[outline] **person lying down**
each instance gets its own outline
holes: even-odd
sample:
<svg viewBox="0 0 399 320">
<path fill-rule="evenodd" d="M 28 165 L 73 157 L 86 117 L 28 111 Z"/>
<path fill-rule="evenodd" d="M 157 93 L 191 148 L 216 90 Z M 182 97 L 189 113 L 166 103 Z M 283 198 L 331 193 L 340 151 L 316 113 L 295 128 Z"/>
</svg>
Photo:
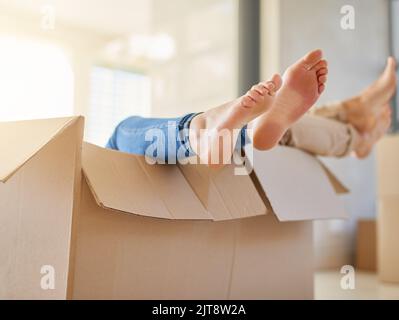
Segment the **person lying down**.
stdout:
<svg viewBox="0 0 399 320">
<path fill-rule="evenodd" d="M 255 85 L 244 96 L 220 106 L 201 113 L 193 113 L 177 118 L 162 119 L 158 118 L 145 118 L 134 116 L 126 119 L 117 126 L 107 145 L 111 149 L 152 158 L 161 163 L 170 163 L 197 156 L 202 164 L 217 168 L 229 163 L 235 150 L 239 150 L 246 144 L 251 143 L 256 150 L 269 150 L 278 144 L 297 148 L 320 156 L 343 157 L 352 154 L 360 158 L 368 157 L 374 144 L 388 131 L 391 124 L 391 109 L 389 103 L 396 90 L 396 63 L 393 58 L 389 58 L 384 72 L 375 82 L 358 95 L 345 101 L 318 108 L 308 112 L 317 101 L 325 89 L 328 75 L 328 65 L 321 50 L 314 50 L 288 68 L 282 77 L 276 73 L 270 80 Z"/>
</svg>

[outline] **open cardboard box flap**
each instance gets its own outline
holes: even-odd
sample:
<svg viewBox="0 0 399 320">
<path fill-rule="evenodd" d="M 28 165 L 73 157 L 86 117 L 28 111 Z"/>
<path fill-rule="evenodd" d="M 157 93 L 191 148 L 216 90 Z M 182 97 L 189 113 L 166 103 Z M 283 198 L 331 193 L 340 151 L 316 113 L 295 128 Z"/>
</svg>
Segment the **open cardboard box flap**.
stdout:
<svg viewBox="0 0 399 320">
<path fill-rule="evenodd" d="M 59 119 L 35 120 L 0 123 L 0 145 L 1 149 L 0 162 L 0 246 L 0 299 L 56 299 L 65 298 L 69 280 L 73 266 L 73 255 L 75 251 L 74 239 L 76 234 L 73 230 L 77 215 L 80 193 L 81 162 L 80 158 L 84 126 L 84 119 L 79 116 Z M 43 264 L 50 265 L 56 270 L 56 285 L 54 290 L 45 290 L 39 285 L 41 276 L 40 271 Z"/>
<path fill-rule="evenodd" d="M 212 220 L 217 221 L 264 215 L 267 211 L 266 207 L 259 195 L 249 176 L 236 176 L 230 171 L 235 169 L 230 165 L 216 173 L 201 165 L 196 166 L 192 165 L 183 166 L 167 165 L 149 165 L 143 157 L 101 148 L 86 142 L 83 147 L 82 165 L 86 180 L 96 200 L 98 205 L 106 208 L 133 214 L 157 218 L 184 220 Z"/>
<path fill-rule="evenodd" d="M 51 141 L 64 131 L 68 127 L 77 121 L 81 117 L 68 117 L 66 118 L 59 118 L 39 120 L 34 120 L 11 122 L 4 122 L 0 123 L 0 148 L 2 151 L 0 165 L 0 182 L 6 182 L 22 167 L 44 147 Z"/>
<path fill-rule="evenodd" d="M 280 147 L 268 152 L 255 152 L 254 157 L 249 159 L 254 166 L 254 174 L 250 175 L 234 175 L 235 165 L 228 165 L 219 171 L 212 170 L 203 165 L 148 165 L 143 156 L 137 156 L 105 149 L 85 142 L 83 146 L 82 165 L 86 180 L 98 204 L 102 207 L 127 213 L 157 218 L 185 220 L 206 220 L 223 221 L 263 215 L 273 211 L 280 221 L 297 221 L 318 219 L 347 218 L 346 213 L 336 194 L 348 191 L 334 175 L 315 158 L 303 152 L 289 148 Z"/>
<path fill-rule="evenodd" d="M 337 194 L 347 193 L 348 189 L 336 178 L 334 174 L 315 157 L 296 149 L 287 147 L 277 147 L 267 152 L 255 151 L 252 153 L 247 151 L 247 155 L 254 155 L 247 158 L 251 162 L 257 177 L 271 205 L 273 211 L 280 221 L 292 221 L 313 220 L 334 219 L 347 218 L 347 214 L 344 209 L 343 204 L 338 199 Z"/>
</svg>

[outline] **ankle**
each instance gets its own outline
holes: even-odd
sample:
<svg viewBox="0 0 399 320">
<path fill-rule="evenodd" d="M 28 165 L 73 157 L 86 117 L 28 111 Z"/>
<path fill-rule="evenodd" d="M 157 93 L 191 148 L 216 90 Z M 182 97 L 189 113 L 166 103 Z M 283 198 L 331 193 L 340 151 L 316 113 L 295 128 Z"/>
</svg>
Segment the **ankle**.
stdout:
<svg viewBox="0 0 399 320">
<path fill-rule="evenodd" d="M 367 97 L 363 94 L 358 96 L 357 96 L 347 100 L 342 103 L 343 109 L 342 107 L 343 112 L 339 120 L 353 125 L 356 129 L 362 133 L 369 131 L 374 127 L 375 121 L 375 116 L 368 109 Z"/>
<path fill-rule="evenodd" d="M 258 129 L 260 130 L 255 129 L 253 133 L 252 142 L 255 149 L 262 151 L 267 151 L 272 149 L 277 146 L 280 140 L 285 133 L 285 129 L 283 124 L 279 122 L 271 120 L 267 121 L 266 129 Z"/>
<path fill-rule="evenodd" d="M 192 119 L 189 126 L 189 143 L 192 150 L 192 151 L 198 155 L 200 143 L 200 139 L 201 133 L 206 127 L 206 118 L 205 118 L 203 113 L 199 114 Z"/>
<path fill-rule="evenodd" d="M 253 146 L 256 150 L 263 151 L 267 151 L 272 149 L 278 145 L 279 139 L 266 139 L 263 137 L 258 137 L 256 134 L 253 139 Z"/>
<path fill-rule="evenodd" d="M 356 96 L 346 100 L 342 102 L 342 110 L 343 115 L 346 119 L 347 120 L 352 117 L 357 117 L 360 113 L 361 115 L 361 107 L 363 104 L 364 99 L 363 94 L 362 95 Z"/>
</svg>

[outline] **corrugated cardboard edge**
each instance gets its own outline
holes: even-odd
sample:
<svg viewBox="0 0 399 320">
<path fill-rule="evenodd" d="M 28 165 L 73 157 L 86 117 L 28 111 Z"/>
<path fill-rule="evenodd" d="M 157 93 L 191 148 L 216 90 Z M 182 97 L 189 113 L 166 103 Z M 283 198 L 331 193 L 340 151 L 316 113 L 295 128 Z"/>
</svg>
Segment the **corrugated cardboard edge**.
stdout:
<svg viewBox="0 0 399 320">
<path fill-rule="evenodd" d="M 164 218 L 141 215 L 138 213 L 131 213 L 126 211 L 120 210 L 107 206 L 101 201 L 96 193 L 95 189 L 92 185 L 88 176 L 85 172 L 83 168 L 82 169 L 83 182 L 86 183 L 97 205 L 102 209 L 111 211 L 111 212 L 123 214 L 131 216 L 134 215 L 138 217 L 141 217 L 145 219 L 154 219 L 172 221 L 176 221 L 178 220 Z M 211 220 L 203 220 L 206 221 L 213 221 Z M 187 219 L 187 221 L 191 221 L 190 219 Z M 194 220 L 192 221 L 197 221 L 198 220 Z"/>
<path fill-rule="evenodd" d="M 139 161 L 139 164 L 142 169 L 142 170 L 147 177 L 148 180 L 153 189 L 156 190 L 156 185 L 157 183 L 152 176 L 148 170 L 148 167 L 142 162 L 144 161 Z M 206 219 L 204 216 L 203 219 L 198 219 L 198 221 L 211 221 L 214 219 L 213 218 L 196 194 L 194 190 L 191 191 L 193 191 L 193 195 L 197 198 L 199 203 L 201 204 L 202 208 L 206 214 Z M 168 202 L 167 201 L 166 202 L 164 197 L 160 196 L 160 200 L 161 200 L 165 207 L 169 212 L 171 219 L 165 218 L 168 220 L 180 220 L 175 216 L 173 211 L 169 206 Z M 188 186 L 190 186 L 189 182 L 181 171 L 178 165 L 177 168 L 180 173 L 184 179 L 187 183 Z M 196 220 L 188 218 L 184 220 L 191 220 L 196 221 Z"/>
<path fill-rule="evenodd" d="M 204 207 L 210 212 L 214 221 L 228 221 L 266 215 L 269 210 L 267 206 L 268 201 L 265 202 L 264 198 L 260 194 L 259 189 L 254 184 L 250 176 L 250 168 L 244 168 L 240 167 L 240 169 L 246 169 L 248 174 L 244 175 L 250 178 L 247 180 L 251 186 L 251 190 L 256 193 L 256 199 L 252 199 L 260 202 L 262 206 L 262 211 L 255 214 L 249 212 L 247 206 L 242 207 L 242 210 L 238 209 L 234 202 L 232 194 L 223 190 L 230 185 L 220 186 L 220 175 L 223 176 L 225 170 L 235 171 L 235 169 L 239 167 L 231 164 L 224 167 L 225 168 L 215 169 L 208 168 L 209 175 L 208 176 L 209 179 L 202 179 L 203 175 L 202 170 L 185 170 L 185 165 L 179 165 L 179 169 L 185 177 L 190 186 Z M 221 206 L 229 216 L 224 215 L 223 217 L 212 214 L 212 209 L 209 207 L 208 198 L 203 194 L 202 189 L 196 182 L 191 173 L 190 172 L 195 171 L 201 180 L 206 180 L 208 183 L 207 193 L 209 190 L 213 190 L 220 200 Z M 237 212 L 243 212 L 243 209 L 245 213 L 237 217 Z M 204 168 L 207 165 L 200 165 Z M 195 164 L 190 166 L 195 167 Z M 261 208 L 255 208 L 259 210 Z M 232 172 L 231 174 L 236 174 Z M 230 204 L 230 209 L 228 204 Z"/>
<path fill-rule="evenodd" d="M 206 210 L 208 210 L 208 204 L 206 203 L 196 187 L 192 182 L 191 179 L 188 178 L 185 171 L 181 168 L 181 165 L 178 165 L 178 168 L 187 182 L 202 205 L 205 209 Z M 220 197 L 220 193 L 218 189 L 215 184 L 213 179 L 210 179 L 209 182 L 212 187 L 212 189 L 216 190 L 217 193 Z M 222 202 L 223 206 L 226 210 L 228 210 L 224 202 Z M 199 175 L 201 175 L 199 171 L 195 172 Z M 212 221 L 216 221 L 214 217 Z M 208 214 L 211 216 L 212 216 L 210 213 Z M 198 163 L 200 163 L 199 161 L 198 159 Z M 222 220 L 221 220 L 219 221 L 224 221 Z"/>
<path fill-rule="evenodd" d="M 189 185 L 176 165 L 151 165 L 146 162 L 144 157 L 101 147 L 88 143 L 84 143 L 82 164 L 85 178 L 89 188 L 95 199 L 98 206 L 104 209 L 108 209 L 126 214 L 171 220 L 213 220 L 189 186 Z M 170 188 L 170 182 L 176 183 L 176 187 Z M 122 188 L 119 193 L 117 188 Z M 145 190 L 146 194 L 140 194 Z"/>
<path fill-rule="evenodd" d="M 203 199 L 198 193 L 198 189 L 194 188 L 191 180 L 187 178 L 184 170 L 182 170 L 182 166 L 173 165 L 180 174 L 182 174 L 182 178 L 184 178 L 187 187 L 191 187 L 193 197 L 198 201 L 198 204 L 203 210 L 207 214 L 198 218 L 192 215 L 188 215 L 184 218 L 182 217 L 176 218 L 173 214 L 173 210 L 170 209 L 167 201 L 162 196 L 160 199 L 164 206 L 171 215 L 167 217 L 161 215 L 141 214 L 140 211 L 133 211 L 123 207 L 116 207 L 102 198 L 102 192 L 97 187 L 95 177 L 89 169 L 88 164 L 83 161 L 83 170 L 84 178 L 92 194 L 97 205 L 101 208 L 112 211 L 130 215 L 133 214 L 139 216 L 150 218 L 155 218 L 168 220 L 205 221 L 222 221 L 229 220 L 227 221 L 238 219 L 237 217 L 233 216 L 226 219 L 218 219 L 213 216 Z M 220 189 L 211 178 L 208 183 L 213 187 L 214 191 L 222 201 L 221 202 L 224 206 L 227 201 L 220 193 Z M 150 185 L 155 185 L 156 183 L 147 170 L 143 162 L 139 161 L 140 168 L 147 177 Z M 266 206 L 260 197 L 256 189 L 253 189 L 256 194 L 258 200 L 262 205 L 262 212 L 257 215 L 264 215 L 267 210 Z M 128 153 L 112 150 L 111 152 L 129 155 Z M 255 188 L 252 183 L 247 177 L 247 183 L 251 184 L 251 188 Z M 84 151 L 82 155 L 86 155 Z M 97 146 L 100 150 L 102 148 Z M 91 145 L 88 142 L 87 145 Z"/>
<path fill-rule="evenodd" d="M 79 126 L 79 130 L 75 133 L 77 134 L 76 138 L 77 144 L 75 157 L 75 174 L 73 199 L 73 206 L 71 227 L 69 260 L 67 281 L 67 285 L 66 300 L 72 300 L 74 288 L 73 288 L 75 272 L 75 265 L 77 245 L 77 234 L 78 223 L 80 208 L 81 192 L 82 174 L 82 147 L 84 131 L 84 117 L 78 117 L 74 122 Z M 71 123 L 68 125 L 72 125 Z"/>
<path fill-rule="evenodd" d="M 10 179 L 28 162 L 45 147 L 48 143 L 56 138 L 65 131 L 68 127 L 72 125 L 79 120 L 84 118 L 81 116 L 75 116 L 73 117 L 67 117 L 64 119 L 70 119 L 67 123 L 58 130 L 53 136 L 49 137 L 49 140 L 39 147 L 38 147 L 36 151 L 34 152 L 25 160 L 13 170 L 13 171 L 3 178 L 0 178 L 0 183 L 5 183 Z M 50 120 L 52 119 L 47 119 Z"/>
<path fill-rule="evenodd" d="M 277 216 L 273 209 L 270 201 L 257 176 L 254 170 L 250 175 L 251 180 L 264 203 L 266 207 L 267 211 L 265 214 L 266 216 L 270 212 L 277 217 Z"/>
<path fill-rule="evenodd" d="M 350 193 L 350 190 L 335 176 L 332 172 L 321 160 L 316 158 L 320 164 L 325 173 L 326 173 L 327 177 L 329 180 L 334 189 L 337 194 L 345 194 Z"/>
<path fill-rule="evenodd" d="M 104 205 L 104 204 L 99 198 L 96 192 L 94 187 L 92 185 L 88 176 L 85 172 L 83 168 L 82 171 L 83 179 L 83 183 L 86 183 L 96 203 L 99 207 L 103 209 L 112 211 L 113 212 L 120 213 L 124 214 L 131 215 L 131 213 L 113 208 Z"/>
<path fill-rule="evenodd" d="M 83 179 L 83 183 L 86 183 L 97 205 L 101 208 L 105 210 L 109 210 L 113 212 L 118 213 L 129 215 L 132 215 L 132 213 L 126 211 L 120 210 L 107 206 L 101 201 L 99 196 L 97 194 L 94 187 L 93 186 L 88 175 L 85 171 L 84 167 L 82 166 L 81 172 L 82 172 Z M 143 217 L 147 216 L 143 216 L 136 213 L 134 213 L 135 215 Z M 154 219 L 162 219 L 157 217 L 156 217 L 152 217 Z M 147 217 L 150 218 L 152 218 L 151 217 Z"/>
</svg>

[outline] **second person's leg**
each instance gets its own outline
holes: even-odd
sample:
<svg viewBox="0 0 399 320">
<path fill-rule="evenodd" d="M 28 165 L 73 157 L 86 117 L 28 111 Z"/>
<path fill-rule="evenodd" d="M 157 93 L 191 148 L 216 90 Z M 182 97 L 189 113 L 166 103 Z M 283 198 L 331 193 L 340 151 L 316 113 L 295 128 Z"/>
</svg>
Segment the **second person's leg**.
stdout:
<svg viewBox="0 0 399 320">
<path fill-rule="evenodd" d="M 360 134 L 351 124 L 345 123 L 328 118 L 308 114 L 290 128 L 280 142 L 280 144 L 297 148 L 319 156 L 339 157 L 344 157 L 353 154 L 360 158 L 365 158 L 370 154 L 375 143 L 385 135 L 391 124 L 391 110 L 387 105 L 377 119 L 377 123 L 373 130 L 366 134 Z"/>
</svg>

